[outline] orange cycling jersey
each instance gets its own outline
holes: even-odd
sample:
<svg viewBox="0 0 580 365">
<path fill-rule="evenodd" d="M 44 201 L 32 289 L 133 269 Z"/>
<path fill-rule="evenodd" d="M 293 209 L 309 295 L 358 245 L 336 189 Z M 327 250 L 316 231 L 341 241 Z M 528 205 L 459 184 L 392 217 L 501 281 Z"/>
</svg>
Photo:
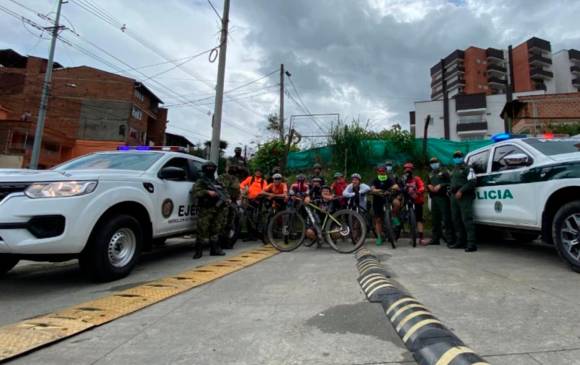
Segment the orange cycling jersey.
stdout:
<svg viewBox="0 0 580 365">
<path fill-rule="evenodd" d="M 286 195 L 288 192 L 287 185 L 284 183 L 274 184 L 276 183 L 272 183 L 268 185 L 265 187 L 264 192 L 275 194 L 277 195 L 282 194 Z"/>
<path fill-rule="evenodd" d="M 265 181 L 263 178 L 255 176 L 248 176 L 240 185 L 240 189 L 243 190 L 247 187 L 248 189 L 248 199 L 254 199 L 262 192 L 265 185 Z"/>
</svg>

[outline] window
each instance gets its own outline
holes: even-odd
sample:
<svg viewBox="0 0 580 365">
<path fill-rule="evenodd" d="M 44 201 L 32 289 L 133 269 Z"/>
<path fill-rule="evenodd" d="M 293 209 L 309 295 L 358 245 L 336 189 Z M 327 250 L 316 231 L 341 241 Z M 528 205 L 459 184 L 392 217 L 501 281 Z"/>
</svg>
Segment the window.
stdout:
<svg viewBox="0 0 580 365">
<path fill-rule="evenodd" d="M 144 97 L 143 93 L 141 93 L 137 88 L 136 90 L 135 88 L 134 93 L 135 98 L 142 102 L 144 101 Z"/>
<path fill-rule="evenodd" d="M 174 167 L 181 168 L 185 170 L 187 176 L 185 181 L 193 181 L 191 171 L 190 173 L 189 166 L 189 159 L 183 158 L 174 158 L 170 160 L 161 168 L 170 167 Z"/>
<path fill-rule="evenodd" d="M 136 119 L 141 120 L 143 116 L 143 114 L 142 110 L 135 106 L 133 106 L 131 116 Z"/>
<path fill-rule="evenodd" d="M 202 171 L 201 168 L 203 164 L 202 162 L 194 160 L 189 160 L 191 175 L 193 181 L 197 180 L 201 175 Z"/>
<path fill-rule="evenodd" d="M 492 165 L 492 172 L 502 171 L 512 169 L 517 167 L 507 165 L 505 161 L 505 157 L 514 154 L 524 154 L 528 156 L 529 160 L 528 165 L 532 162 L 531 158 L 525 152 L 519 148 L 513 145 L 506 145 L 495 148 L 493 160 Z"/>
<path fill-rule="evenodd" d="M 565 140 L 557 140 L 535 139 L 525 139 L 524 142 L 538 150 L 544 154 L 550 156 L 560 154 L 579 152 L 580 150 L 580 140 L 573 140 L 569 139 Z"/>
<path fill-rule="evenodd" d="M 77 170 L 106 169 L 144 171 L 150 168 L 162 155 L 161 153 L 153 152 L 143 152 L 138 152 L 99 153 L 85 156 L 60 165 L 54 169 L 58 171 Z"/>
<path fill-rule="evenodd" d="M 487 168 L 488 160 L 489 160 L 490 150 L 486 150 L 484 151 L 473 155 L 468 159 L 467 164 L 473 168 L 476 174 L 482 174 L 487 172 Z"/>
<path fill-rule="evenodd" d="M 124 137 L 126 133 L 126 126 L 124 125 L 120 125 L 119 128 L 119 135 Z"/>
<path fill-rule="evenodd" d="M 474 115 L 465 115 L 460 117 L 459 119 L 459 123 L 463 124 L 465 123 L 469 124 L 470 123 L 480 123 L 484 121 L 483 119 L 483 115 L 481 114 L 478 114 Z"/>
</svg>

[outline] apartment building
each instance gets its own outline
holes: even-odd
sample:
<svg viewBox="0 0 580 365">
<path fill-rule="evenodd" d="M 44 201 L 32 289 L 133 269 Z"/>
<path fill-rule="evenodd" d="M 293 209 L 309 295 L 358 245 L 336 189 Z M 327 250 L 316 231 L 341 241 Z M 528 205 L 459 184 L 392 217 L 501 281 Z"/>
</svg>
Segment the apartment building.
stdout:
<svg viewBox="0 0 580 365">
<path fill-rule="evenodd" d="M 560 93 L 568 93 L 580 91 L 580 51 L 573 49 L 568 50 L 562 50 L 553 54 L 553 66 L 556 89 Z"/>
<path fill-rule="evenodd" d="M 76 156 L 95 151 L 115 149 L 119 145 L 164 144 L 167 110 L 159 106 L 163 102 L 142 83 L 136 80 L 87 66 L 73 67 L 67 68 L 55 62 L 39 166 L 49 167 Z M 42 87 L 47 65 L 46 59 L 23 56 L 12 50 L 0 50 L 0 103 L 8 110 L 6 119 L 0 122 L 0 154 L 22 156 L 22 167 L 28 166 L 34 137 Z"/>
</svg>

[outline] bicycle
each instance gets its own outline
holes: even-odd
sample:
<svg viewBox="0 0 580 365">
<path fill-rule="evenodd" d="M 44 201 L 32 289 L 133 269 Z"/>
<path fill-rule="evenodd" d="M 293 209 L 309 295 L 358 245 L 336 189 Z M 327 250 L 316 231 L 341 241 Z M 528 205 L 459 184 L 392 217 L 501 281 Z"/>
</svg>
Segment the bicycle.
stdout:
<svg viewBox="0 0 580 365">
<path fill-rule="evenodd" d="M 228 210 L 226 223 L 224 231 L 220 236 L 220 241 L 222 249 L 232 249 L 237 241 L 240 235 L 241 229 L 241 218 L 244 213 L 243 209 L 237 201 L 233 201 L 228 204 L 227 208 Z"/>
<path fill-rule="evenodd" d="M 312 203 L 304 201 L 300 198 L 292 197 L 292 202 L 286 210 L 277 213 L 270 221 L 268 228 L 268 238 L 270 243 L 280 251 L 287 252 L 295 250 L 305 242 L 307 225 L 301 213 L 301 209 L 305 212 L 312 229 L 314 229 L 318 241 L 327 243 L 336 251 L 340 253 L 352 253 L 361 247 L 365 242 L 367 231 L 363 217 L 351 210 L 343 209 L 332 214 Z M 317 216 L 320 212 L 322 217 Z"/>
<path fill-rule="evenodd" d="M 371 215 L 366 207 L 360 206 L 360 196 L 358 192 L 356 192 L 354 197 L 348 199 L 347 209 L 352 210 L 356 212 L 361 215 L 366 223 L 368 233 L 373 231 L 373 224 Z"/>
<path fill-rule="evenodd" d="M 247 224 L 246 225 L 249 233 L 259 239 L 264 243 L 268 243 L 266 236 L 266 232 L 268 221 L 270 215 L 271 204 L 269 204 L 268 197 L 263 195 L 259 195 L 255 199 L 251 200 L 244 196 L 242 202 L 242 210 Z"/>
<path fill-rule="evenodd" d="M 392 195 L 390 191 L 372 191 L 370 194 L 377 197 L 384 198 L 384 202 L 383 209 L 384 212 L 382 225 L 384 237 L 386 237 L 391 244 L 391 245 L 394 250 L 396 247 L 396 239 L 394 230 L 392 226 L 392 206 Z"/>
<path fill-rule="evenodd" d="M 417 225 L 415 213 L 415 204 L 413 200 L 406 189 L 402 190 L 401 198 L 402 196 L 401 208 L 399 216 L 400 220 L 400 225 L 396 237 L 399 238 L 401 233 L 401 230 L 405 230 L 405 225 L 408 225 L 411 241 L 412 247 L 416 247 L 417 241 Z"/>
</svg>

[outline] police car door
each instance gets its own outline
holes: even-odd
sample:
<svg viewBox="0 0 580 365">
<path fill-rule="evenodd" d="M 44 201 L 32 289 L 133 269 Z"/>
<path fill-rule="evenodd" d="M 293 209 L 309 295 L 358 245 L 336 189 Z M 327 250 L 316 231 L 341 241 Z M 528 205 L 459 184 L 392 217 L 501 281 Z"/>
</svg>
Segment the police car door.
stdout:
<svg viewBox="0 0 580 365">
<path fill-rule="evenodd" d="M 476 154 L 470 156 L 466 163 L 474 171 L 477 177 L 476 194 L 473 207 L 474 216 L 474 220 L 479 223 L 483 223 L 487 221 L 493 208 L 488 201 L 480 199 L 482 187 L 480 187 L 481 181 L 485 180 L 488 173 L 488 169 L 490 153 L 490 149 L 487 149 Z"/>
<path fill-rule="evenodd" d="M 485 185 L 480 193 L 480 198 L 492 205 L 493 209 L 490 220 L 498 225 L 515 226 L 522 228 L 536 226 L 537 210 L 535 205 L 539 197 L 534 196 L 534 192 L 539 190 L 532 187 L 533 183 L 524 183 L 525 174 L 533 162 L 532 156 L 521 148 L 514 144 L 504 144 L 494 147 L 491 166 L 491 172 L 486 178 Z M 513 164 L 513 156 L 520 156 L 521 163 Z"/>
<path fill-rule="evenodd" d="M 158 186 L 158 193 L 156 194 L 159 208 L 161 212 L 161 221 L 158 225 L 160 235 L 168 235 L 193 231 L 192 212 L 193 214 L 192 199 L 190 194 L 193 184 L 194 177 L 190 168 L 189 159 L 184 157 L 174 157 L 164 164 L 161 169 L 168 167 L 175 167 L 183 169 L 186 173 L 185 179 L 160 179 Z"/>
</svg>

